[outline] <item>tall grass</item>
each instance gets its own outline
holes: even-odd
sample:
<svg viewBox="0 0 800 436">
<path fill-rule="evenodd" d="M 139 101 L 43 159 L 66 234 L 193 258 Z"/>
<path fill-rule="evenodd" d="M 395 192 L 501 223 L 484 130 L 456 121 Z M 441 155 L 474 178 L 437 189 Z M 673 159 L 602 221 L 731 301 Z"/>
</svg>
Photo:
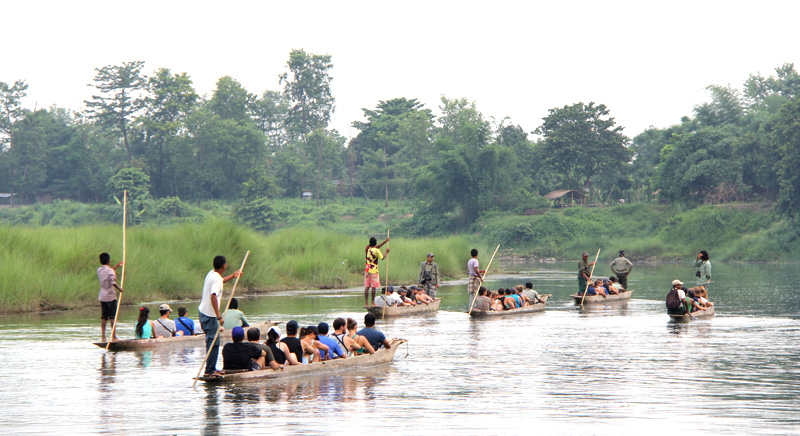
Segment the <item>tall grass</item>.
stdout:
<svg viewBox="0 0 800 436">
<path fill-rule="evenodd" d="M 364 250 L 370 235 L 353 236 L 322 228 L 291 228 L 266 235 L 225 220 L 210 220 L 201 224 L 184 224 L 161 227 L 138 226 L 128 229 L 125 289 L 123 304 L 164 299 L 200 298 L 204 275 L 210 270 L 212 258 L 220 253 L 228 258 L 229 272 L 238 268 L 246 251 L 252 251 L 239 286 L 260 291 L 280 289 L 352 286 L 363 284 Z M 113 264 L 121 260 L 121 230 L 119 226 L 48 227 L 37 228 L 0 226 L 0 310 L 5 312 L 37 310 L 42 307 L 73 307 L 96 304 L 98 286 L 95 271 L 99 264 L 97 256 L 104 251 L 111 253 Z M 416 281 L 419 265 L 429 251 L 434 252 L 442 275 L 459 278 L 465 271 L 471 245 L 463 237 L 411 239 L 393 237 L 390 243 L 389 265 L 390 283 L 408 283 Z M 381 278 L 385 279 L 386 263 L 380 262 Z M 478 246 L 485 256 L 488 248 Z"/>
</svg>

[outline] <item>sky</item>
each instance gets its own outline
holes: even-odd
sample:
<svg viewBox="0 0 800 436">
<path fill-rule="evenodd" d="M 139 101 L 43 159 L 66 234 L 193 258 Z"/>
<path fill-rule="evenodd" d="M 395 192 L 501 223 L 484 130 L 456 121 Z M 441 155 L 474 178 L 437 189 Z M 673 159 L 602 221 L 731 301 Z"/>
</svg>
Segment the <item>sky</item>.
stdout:
<svg viewBox="0 0 800 436">
<path fill-rule="evenodd" d="M 199 94 L 211 94 L 219 77 L 230 75 L 252 93 L 282 89 L 277 77 L 285 71 L 291 49 L 332 56 L 332 91 L 337 103 L 330 125 L 346 137 L 358 135 L 351 122 L 363 120 L 363 108 L 374 109 L 379 101 L 400 97 L 415 98 L 437 113 L 441 97 L 470 99 L 485 116 L 498 122 L 506 117 L 529 132 L 537 128 L 550 109 L 585 102 L 603 103 L 630 138 L 652 126 L 661 128 L 673 125 L 707 99 L 706 85 L 730 85 L 740 89 L 750 74 L 770 75 L 782 63 L 795 63 L 800 69 L 800 47 L 796 21 L 800 13 L 799 1 L 501 1 L 260 1 L 74 1 L 0 0 L 2 47 L 0 51 L 0 81 L 10 83 L 22 78 L 29 84 L 26 108 L 57 106 L 81 111 L 94 90 L 90 85 L 98 67 L 136 60 L 144 61 L 147 75 L 160 68 L 189 73 Z"/>
</svg>

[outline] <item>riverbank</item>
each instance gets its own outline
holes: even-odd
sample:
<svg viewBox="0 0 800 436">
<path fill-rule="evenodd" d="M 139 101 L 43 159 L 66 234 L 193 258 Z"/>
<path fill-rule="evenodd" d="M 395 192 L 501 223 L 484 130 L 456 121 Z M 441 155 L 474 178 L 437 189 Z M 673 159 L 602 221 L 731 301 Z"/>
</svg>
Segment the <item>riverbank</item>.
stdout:
<svg viewBox="0 0 800 436">
<path fill-rule="evenodd" d="M 363 251 L 368 239 L 321 228 L 293 228 L 264 234 L 229 221 L 212 219 L 200 224 L 189 223 L 159 227 L 131 227 L 127 233 L 127 260 L 123 303 L 137 303 L 143 301 L 195 299 L 199 296 L 205 274 L 211 269 L 211 261 L 216 254 L 227 256 L 230 272 L 239 267 L 246 251 L 251 251 L 238 292 L 259 293 L 277 290 L 358 286 L 363 283 Z M 98 285 L 95 271 L 99 264 L 97 257 L 101 252 L 110 252 L 113 264 L 121 260 L 122 235 L 120 225 L 68 227 L 20 227 L 0 226 L 0 264 L 4 266 L 0 283 L 0 310 L 5 313 L 74 308 L 97 304 Z M 391 253 L 388 257 L 390 281 L 416 282 L 419 266 L 428 251 L 435 252 L 442 276 L 459 277 L 472 246 L 464 237 L 430 238 L 409 238 L 395 237 L 390 244 Z M 381 276 L 384 281 L 387 263 L 381 262 Z M 478 246 L 485 253 L 489 248 Z M 121 268 L 117 273 L 121 280 Z"/>
</svg>

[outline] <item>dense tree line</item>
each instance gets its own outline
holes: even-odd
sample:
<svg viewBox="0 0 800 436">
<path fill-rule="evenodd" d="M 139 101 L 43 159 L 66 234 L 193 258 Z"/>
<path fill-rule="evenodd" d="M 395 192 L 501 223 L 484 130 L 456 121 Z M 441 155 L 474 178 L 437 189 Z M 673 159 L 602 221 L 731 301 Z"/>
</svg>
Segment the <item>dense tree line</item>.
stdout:
<svg viewBox="0 0 800 436">
<path fill-rule="evenodd" d="M 28 85 L 22 80 L 0 83 L 0 192 L 12 192 L 25 203 L 42 194 L 81 201 L 104 202 L 128 188 L 133 202 L 153 197 L 189 200 L 220 199 L 236 201 L 236 215 L 264 230 L 274 220 L 269 201 L 281 197 L 300 198 L 302 191 L 312 191 L 317 203 L 343 197 L 406 201 L 417 211 L 408 229 L 418 233 L 465 227 L 489 211 L 522 211 L 548 205 L 541 197 L 553 189 L 583 189 L 594 203 L 609 203 L 616 200 L 697 203 L 740 201 L 775 201 L 781 211 L 793 216 L 800 212 L 800 178 L 796 170 L 800 155 L 800 77 L 791 64 L 783 65 L 772 76 L 750 75 L 741 91 L 729 86 L 708 86 L 711 101 L 695 107 L 693 117 L 683 117 L 678 124 L 661 129 L 650 128 L 630 140 L 603 104 L 581 102 L 550 110 L 540 126 L 529 132 L 507 119 L 486 118 L 470 100 L 441 97 L 438 116 L 416 99 L 403 97 L 378 102 L 373 109 L 364 109 L 365 120 L 352 123 L 360 133 L 349 141 L 328 125 L 336 103 L 331 91 L 332 57 L 293 50 L 277 83 L 281 89 L 252 94 L 231 76 L 220 77 L 210 97 L 198 96 L 190 76 L 161 67 L 148 76 L 141 61 L 99 67 L 93 80 L 94 94 L 80 111 L 57 108 L 31 110 L 21 107 Z"/>
</svg>

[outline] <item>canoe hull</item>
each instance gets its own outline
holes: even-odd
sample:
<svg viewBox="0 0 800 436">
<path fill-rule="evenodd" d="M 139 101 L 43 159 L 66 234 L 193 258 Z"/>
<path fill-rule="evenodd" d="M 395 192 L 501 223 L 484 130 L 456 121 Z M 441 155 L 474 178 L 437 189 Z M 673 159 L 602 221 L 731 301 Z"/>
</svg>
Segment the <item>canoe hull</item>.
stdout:
<svg viewBox="0 0 800 436">
<path fill-rule="evenodd" d="M 470 317 L 478 319 L 487 318 L 513 316 L 546 311 L 546 302 L 550 294 L 543 296 L 545 303 L 539 303 L 525 307 L 516 309 L 499 311 L 485 311 L 474 309 L 469 313 Z"/>
<path fill-rule="evenodd" d="M 329 374 L 334 372 L 382 365 L 391 363 L 397 350 L 402 344 L 408 341 L 404 339 L 394 339 L 390 350 L 380 349 L 374 354 L 368 354 L 306 365 L 299 365 L 285 366 L 283 370 L 276 370 L 268 369 L 256 371 L 247 371 L 224 375 L 220 377 L 201 377 L 197 379 L 209 384 L 221 384 L 238 383 L 263 382 L 275 380 L 284 380 L 289 378 Z"/>
<path fill-rule="evenodd" d="M 583 305 L 590 304 L 601 304 L 620 301 L 626 301 L 630 300 L 634 290 L 627 290 L 619 294 L 613 294 L 606 297 L 599 295 L 586 295 L 584 299 L 581 294 L 576 294 L 570 295 L 574 300 L 575 304 L 580 305 L 583 298 Z"/>
<path fill-rule="evenodd" d="M 435 312 L 439 310 L 441 298 L 437 298 L 434 302 L 426 305 L 395 307 L 386 307 L 384 312 L 384 308 L 380 306 L 371 306 L 366 308 L 369 313 L 371 313 L 380 319 L 384 317 L 386 318 L 393 317 L 410 316 Z"/>
<path fill-rule="evenodd" d="M 683 315 L 675 314 L 668 314 L 671 319 L 678 321 L 683 321 L 687 322 L 693 319 L 707 319 L 715 316 L 714 306 L 704 310 L 691 313 L 691 317 L 689 314 L 681 314 Z"/>
<path fill-rule="evenodd" d="M 107 349 L 115 351 L 126 351 L 145 350 L 167 348 L 196 348 L 205 347 L 205 334 L 198 334 L 193 336 L 179 336 L 166 338 L 144 339 L 129 339 L 112 342 Z M 266 336 L 267 330 L 271 327 L 279 324 L 278 322 L 253 323 L 249 327 L 258 327 L 261 331 L 262 337 Z M 230 333 L 223 331 L 220 334 L 221 345 L 230 341 Z M 105 349 L 107 342 L 95 342 L 94 345 Z"/>
</svg>

